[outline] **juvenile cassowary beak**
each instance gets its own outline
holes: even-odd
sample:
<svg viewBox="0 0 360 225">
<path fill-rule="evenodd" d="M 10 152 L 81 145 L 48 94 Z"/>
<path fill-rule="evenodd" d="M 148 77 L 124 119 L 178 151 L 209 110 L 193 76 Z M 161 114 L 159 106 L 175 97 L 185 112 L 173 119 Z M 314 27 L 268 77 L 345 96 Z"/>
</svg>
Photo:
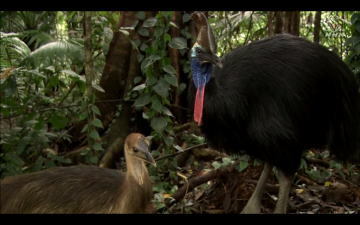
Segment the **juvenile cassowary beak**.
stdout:
<svg viewBox="0 0 360 225">
<path fill-rule="evenodd" d="M 137 152 L 135 156 L 140 159 L 149 163 L 156 167 L 157 166 L 156 163 L 149 150 L 149 146 L 150 146 L 149 142 L 145 139 L 141 139 L 137 144 L 135 147 L 137 150 Z"/>
</svg>

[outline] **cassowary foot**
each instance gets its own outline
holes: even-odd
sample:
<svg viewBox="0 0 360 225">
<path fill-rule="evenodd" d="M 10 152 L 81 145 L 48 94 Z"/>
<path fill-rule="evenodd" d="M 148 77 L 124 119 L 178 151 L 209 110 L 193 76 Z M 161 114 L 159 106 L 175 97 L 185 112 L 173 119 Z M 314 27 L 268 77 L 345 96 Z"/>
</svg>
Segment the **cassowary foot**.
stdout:
<svg viewBox="0 0 360 225">
<path fill-rule="evenodd" d="M 266 180 L 268 179 L 270 172 L 272 167 L 268 164 L 266 163 L 264 166 L 264 168 L 256 186 L 255 190 L 244 208 L 241 213 L 244 214 L 256 214 L 261 213 L 261 207 L 262 209 L 261 200 L 265 187 Z"/>
<path fill-rule="evenodd" d="M 262 204 L 259 201 L 250 199 L 242 211 L 241 214 L 257 214 L 261 213 Z"/>
<path fill-rule="evenodd" d="M 278 178 L 280 189 L 279 188 L 278 200 L 274 213 L 277 214 L 286 214 L 287 212 L 287 208 L 289 199 L 289 195 L 292 183 L 292 176 L 289 177 L 284 174 L 281 170 L 278 170 L 277 178 Z"/>
</svg>

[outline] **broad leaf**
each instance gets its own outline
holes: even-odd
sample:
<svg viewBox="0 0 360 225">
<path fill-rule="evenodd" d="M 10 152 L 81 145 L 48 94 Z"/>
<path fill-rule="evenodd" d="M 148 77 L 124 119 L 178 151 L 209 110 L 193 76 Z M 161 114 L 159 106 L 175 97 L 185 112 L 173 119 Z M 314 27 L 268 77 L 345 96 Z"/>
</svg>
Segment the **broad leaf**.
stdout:
<svg viewBox="0 0 360 225">
<path fill-rule="evenodd" d="M 151 120 L 151 127 L 156 131 L 160 133 L 162 132 L 167 125 L 168 124 L 165 118 L 163 117 L 156 117 Z"/>
<path fill-rule="evenodd" d="M 151 101 L 151 97 L 150 95 L 146 93 L 147 94 L 142 94 L 139 98 L 138 97 L 134 103 L 134 106 L 137 107 L 142 107 L 150 103 Z"/>
<path fill-rule="evenodd" d="M 155 96 L 153 96 L 152 99 L 152 109 L 153 109 L 158 112 L 162 112 L 163 108 L 163 107 L 159 98 Z"/>
<path fill-rule="evenodd" d="M 92 125 L 98 128 L 104 128 L 102 122 L 98 119 L 94 119 L 91 123 Z"/>
<path fill-rule="evenodd" d="M 166 98 L 168 95 L 169 84 L 163 79 L 161 79 L 153 88 L 153 89 L 156 93 L 162 97 Z"/>
<path fill-rule="evenodd" d="M 154 27 L 156 25 L 157 21 L 158 20 L 154 17 L 150 18 L 149 18 L 144 21 L 143 26 L 144 27 L 148 28 L 150 27 Z"/>
<path fill-rule="evenodd" d="M 185 39 L 181 37 L 176 37 L 172 39 L 169 43 L 169 47 L 177 49 L 186 49 L 187 47 L 187 43 L 186 39 Z"/>
</svg>

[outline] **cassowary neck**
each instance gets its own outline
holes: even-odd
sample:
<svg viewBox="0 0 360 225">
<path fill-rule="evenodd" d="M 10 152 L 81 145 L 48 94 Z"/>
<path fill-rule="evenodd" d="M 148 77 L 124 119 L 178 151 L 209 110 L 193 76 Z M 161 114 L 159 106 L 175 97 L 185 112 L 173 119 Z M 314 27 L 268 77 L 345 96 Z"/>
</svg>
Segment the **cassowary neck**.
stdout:
<svg viewBox="0 0 360 225">
<path fill-rule="evenodd" d="M 126 176 L 128 180 L 130 179 L 134 179 L 140 186 L 144 185 L 144 184 L 149 178 L 148 172 L 145 164 L 144 161 L 137 158 L 133 156 L 129 155 L 128 151 L 125 148 L 125 154 L 127 169 Z"/>
</svg>

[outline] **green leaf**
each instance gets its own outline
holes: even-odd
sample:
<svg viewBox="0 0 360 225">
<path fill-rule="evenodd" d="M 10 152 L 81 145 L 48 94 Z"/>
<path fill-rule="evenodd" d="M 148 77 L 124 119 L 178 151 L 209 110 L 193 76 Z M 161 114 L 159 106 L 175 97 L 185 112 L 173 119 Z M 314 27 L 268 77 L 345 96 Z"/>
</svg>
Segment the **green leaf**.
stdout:
<svg viewBox="0 0 360 225">
<path fill-rule="evenodd" d="M 81 113 L 80 112 L 79 119 L 80 121 L 85 120 L 87 117 L 88 119 L 88 114 L 85 112 Z"/>
<path fill-rule="evenodd" d="M 183 23 L 186 23 L 190 21 L 191 19 L 191 15 L 187 13 L 186 12 L 183 16 L 182 21 L 183 19 Z"/>
<path fill-rule="evenodd" d="M 174 138 L 170 136 L 165 136 L 164 139 L 163 139 L 167 147 L 168 146 L 172 146 L 174 142 Z"/>
<path fill-rule="evenodd" d="M 130 32 L 129 34 L 129 31 L 123 29 L 119 29 L 119 32 L 123 33 L 124 35 L 129 36 Z"/>
<path fill-rule="evenodd" d="M 142 116 L 143 118 L 147 120 L 150 118 L 145 111 L 144 113 L 143 111 Z"/>
<path fill-rule="evenodd" d="M 158 112 L 162 112 L 163 107 L 159 98 L 155 96 L 153 96 L 152 99 L 152 106 L 151 108 Z"/>
<path fill-rule="evenodd" d="M 186 39 L 185 39 L 181 37 L 176 37 L 172 39 L 169 43 L 169 47 L 177 49 L 186 49 L 187 47 L 187 43 Z"/>
<path fill-rule="evenodd" d="M 90 138 L 94 140 L 96 140 L 100 139 L 100 137 L 97 131 L 96 130 L 92 130 L 89 135 Z"/>
<path fill-rule="evenodd" d="M 91 108 L 92 112 L 96 114 L 97 115 L 101 115 L 101 113 L 99 109 L 96 105 L 92 105 Z"/>
<path fill-rule="evenodd" d="M 149 28 L 150 27 L 154 27 L 156 25 L 157 21 L 158 20 L 154 17 L 152 17 L 147 19 L 146 19 L 143 24 L 143 27 Z"/>
<path fill-rule="evenodd" d="M 186 84 L 184 83 L 180 83 L 178 90 L 178 92 L 179 94 L 183 92 L 186 88 Z"/>
<path fill-rule="evenodd" d="M 138 34 L 145 37 L 149 37 L 150 34 L 148 29 L 144 28 L 140 28 L 137 32 L 138 32 Z"/>
<path fill-rule="evenodd" d="M 142 107 L 150 103 L 151 101 L 151 96 L 147 93 L 145 94 L 143 94 L 138 97 L 134 103 L 134 106 L 137 107 Z"/>
<path fill-rule="evenodd" d="M 66 118 L 66 117 L 55 114 L 50 117 L 49 121 L 54 128 L 54 129 L 59 130 L 65 128 L 68 122 L 68 118 Z"/>
<path fill-rule="evenodd" d="M 144 11 L 140 11 L 136 13 L 137 18 L 141 20 L 144 20 L 146 16 Z"/>
<path fill-rule="evenodd" d="M 163 79 L 161 79 L 153 88 L 153 89 L 156 93 L 162 97 L 166 98 L 168 95 L 169 84 Z"/>
<path fill-rule="evenodd" d="M 212 166 L 216 169 L 220 168 L 222 166 L 221 163 L 220 163 L 216 161 L 212 163 Z"/>
<path fill-rule="evenodd" d="M 237 167 L 236 165 L 236 169 L 240 172 L 244 171 L 249 165 L 248 161 L 244 161 L 242 159 Z"/>
<path fill-rule="evenodd" d="M 144 84 L 139 85 L 135 86 L 132 90 L 134 91 L 138 91 L 144 89 L 146 86 L 145 82 Z"/>
<path fill-rule="evenodd" d="M 142 45 L 141 43 L 140 50 L 144 52 L 145 52 L 148 47 L 149 49 L 149 46 L 147 44 L 143 43 Z"/>
<path fill-rule="evenodd" d="M 151 121 L 151 126 L 153 129 L 159 133 L 160 133 L 164 130 L 168 123 L 167 122 L 165 118 L 163 117 L 154 117 Z"/>
<path fill-rule="evenodd" d="M 98 162 L 98 158 L 94 156 L 90 156 L 88 159 L 90 163 L 95 164 L 99 163 Z"/>
<path fill-rule="evenodd" d="M 92 87 L 97 90 L 103 93 L 105 93 L 105 90 L 101 87 L 98 85 L 94 83 L 92 83 Z"/>
<path fill-rule="evenodd" d="M 135 77 L 133 82 L 135 83 L 133 84 L 137 84 L 142 81 L 142 77 L 138 76 Z"/>
<path fill-rule="evenodd" d="M 174 117 L 170 110 L 166 107 L 163 107 L 163 111 L 162 112 L 166 115 L 172 117 Z"/>
<path fill-rule="evenodd" d="M 170 74 L 166 75 L 165 74 L 164 78 L 169 84 L 174 86 L 177 87 L 178 85 L 177 81 L 177 77 L 173 75 L 168 75 Z"/>
<path fill-rule="evenodd" d="M 176 71 L 172 65 L 165 65 L 167 66 L 163 66 L 162 69 L 167 73 L 172 75 L 176 75 Z"/>
<path fill-rule="evenodd" d="M 223 165 L 224 166 L 230 165 L 233 161 L 234 160 L 230 160 L 232 159 L 228 157 L 224 157 L 223 159 L 222 157 Z"/>
<path fill-rule="evenodd" d="M 86 133 L 88 130 L 88 124 L 85 124 L 81 131 L 81 133 Z"/>
<path fill-rule="evenodd" d="M 101 120 L 97 119 L 93 119 L 95 120 L 91 121 L 91 124 L 96 127 L 100 128 L 104 128 L 102 123 Z"/>
<path fill-rule="evenodd" d="M 171 39 L 171 34 L 170 36 L 167 32 L 165 35 L 164 33 L 164 41 L 169 42 Z"/>
<path fill-rule="evenodd" d="M 180 28 L 173 22 L 171 21 L 170 20 L 169 24 L 174 27 L 178 29 Z"/>
<path fill-rule="evenodd" d="M 178 145 L 174 145 L 174 147 L 177 151 L 182 152 L 184 151 L 184 149 Z"/>
<path fill-rule="evenodd" d="M 96 151 L 100 151 L 104 150 L 101 144 L 100 143 L 96 143 L 92 145 L 92 149 L 94 149 Z"/>
<path fill-rule="evenodd" d="M 158 79 L 154 76 L 148 76 L 146 81 L 147 85 L 151 86 L 157 83 L 158 81 Z"/>
<path fill-rule="evenodd" d="M 76 80 L 81 81 L 85 83 L 86 81 L 85 76 L 82 76 L 78 74 L 71 70 L 62 70 L 61 73 L 64 73 L 68 75 L 72 78 Z"/>
<path fill-rule="evenodd" d="M 143 71 L 155 62 L 161 59 L 161 57 L 157 55 L 149 55 L 151 56 L 147 57 L 142 61 L 141 66 L 142 71 Z"/>
</svg>

